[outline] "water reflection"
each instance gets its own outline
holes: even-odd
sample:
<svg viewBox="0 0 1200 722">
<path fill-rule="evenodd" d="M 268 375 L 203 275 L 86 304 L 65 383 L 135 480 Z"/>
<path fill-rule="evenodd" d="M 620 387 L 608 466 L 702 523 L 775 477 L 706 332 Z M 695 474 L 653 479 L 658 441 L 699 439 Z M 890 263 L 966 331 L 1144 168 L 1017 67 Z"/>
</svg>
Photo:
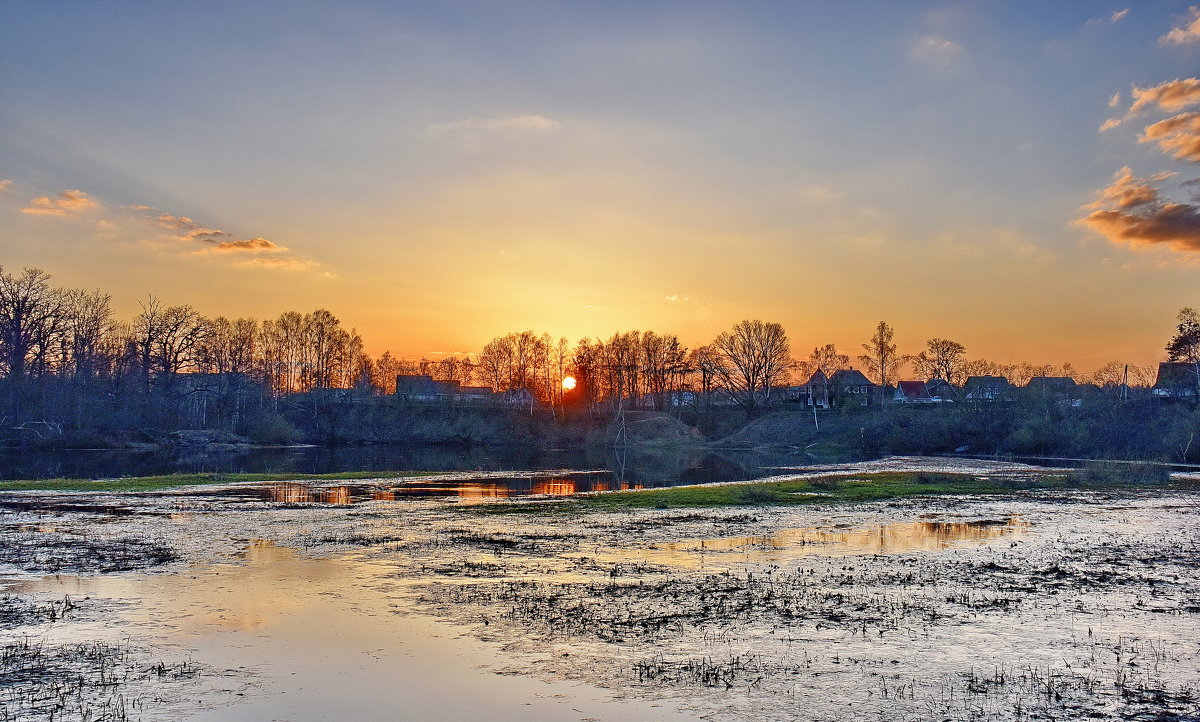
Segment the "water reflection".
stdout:
<svg viewBox="0 0 1200 722">
<path fill-rule="evenodd" d="M 280 504 L 319 504 L 346 505 L 372 501 L 390 502 L 410 498 L 456 498 L 463 502 L 482 501 L 525 496 L 569 496 L 585 492 L 635 490 L 645 488 L 642 483 L 613 481 L 605 474 L 581 473 L 518 477 L 490 477 L 482 479 L 441 479 L 433 477 L 414 481 L 405 481 L 385 488 L 370 484 L 342 484 L 331 486 L 302 482 L 277 482 L 259 485 L 234 487 L 222 493 L 226 496 L 258 500 Z"/>
<path fill-rule="evenodd" d="M 977 520 L 962 522 L 925 521 L 897 523 L 856 529 L 802 528 L 785 529 L 770 535 L 689 540 L 653 546 L 654 550 L 668 556 L 699 552 L 709 552 L 740 555 L 748 560 L 772 559 L 807 554 L 838 555 L 873 554 L 892 554 L 919 551 L 934 551 L 959 546 L 980 544 L 1004 537 L 1020 538 L 1030 527 L 1030 523 L 1016 514 L 1001 520 Z"/>
</svg>

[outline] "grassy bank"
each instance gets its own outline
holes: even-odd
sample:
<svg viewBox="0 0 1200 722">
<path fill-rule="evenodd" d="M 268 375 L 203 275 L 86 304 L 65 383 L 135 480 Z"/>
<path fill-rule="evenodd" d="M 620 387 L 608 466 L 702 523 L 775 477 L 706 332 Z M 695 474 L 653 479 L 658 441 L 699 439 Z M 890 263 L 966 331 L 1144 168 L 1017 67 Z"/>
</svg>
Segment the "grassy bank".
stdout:
<svg viewBox="0 0 1200 722">
<path fill-rule="evenodd" d="M 402 471 L 348 471 L 323 474 L 283 473 L 230 473 L 212 472 L 89 480 L 85 479 L 48 479 L 0 481 L 0 492 L 7 491 L 151 491 L 184 486 L 249 482 L 294 481 L 350 481 L 368 479 L 413 477 L 446 472 Z"/>
<path fill-rule="evenodd" d="M 803 479 L 692 486 L 578 496 L 555 503 L 535 502 L 511 502 L 486 505 L 475 509 L 484 513 L 556 512 L 561 513 L 580 513 L 645 508 L 694 508 L 798 505 L 820 503 L 853 503 L 921 496 L 954 495 L 1001 495 L 1033 490 L 1173 488 L 1196 488 L 1195 481 L 1172 482 L 1162 473 L 1153 470 L 1141 475 L 1127 465 L 1119 467 L 1089 467 L 1083 470 L 1000 478 L 982 477 L 969 474 L 914 472 L 887 472 L 834 475 Z"/>
</svg>

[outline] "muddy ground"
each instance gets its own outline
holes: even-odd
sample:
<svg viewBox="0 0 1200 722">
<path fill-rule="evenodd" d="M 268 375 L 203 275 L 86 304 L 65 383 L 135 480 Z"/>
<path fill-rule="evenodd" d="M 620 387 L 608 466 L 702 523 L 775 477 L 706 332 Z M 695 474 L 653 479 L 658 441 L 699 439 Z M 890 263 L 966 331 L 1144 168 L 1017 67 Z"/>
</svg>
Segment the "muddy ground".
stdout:
<svg viewBox="0 0 1200 722">
<path fill-rule="evenodd" d="M 1200 720 L 1200 494 L 1193 492 L 1031 492 L 1012 497 L 939 497 L 846 506 L 680 510 L 659 509 L 567 515 L 548 510 L 498 515 L 457 499 L 419 500 L 364 494 L 358 504 L 328 485 L 307 494 L 211 490 L 138 495 L 10 494 L 0 506 L 1 561 L 7 591 L 0 601 L 0 719 L 180 719 L 217 708 L 233 720 L 256 698 L 261 710 L 305 691 L 279 692 L 298 652 L 248 663 L 232 643 L 285 634 L 284 617 L 299 614 L 306 596 L 343 596 L 348 615 L 363 614 L 378 631 L 429 616 L 490 653 L 486 674 L 599 686 L 614 703 L 576 718 L 646 719 L 645 704 L 682 719 L 799 719 L 984 720 L 1071 719 Z M 214 594 L 272 573 L 288 569 L 255 605 Z M 421 662 L 388 657 L 383 642 L 366 674 Z M 170 638 L 165 628 L 189 630 Z"/>
</svg>

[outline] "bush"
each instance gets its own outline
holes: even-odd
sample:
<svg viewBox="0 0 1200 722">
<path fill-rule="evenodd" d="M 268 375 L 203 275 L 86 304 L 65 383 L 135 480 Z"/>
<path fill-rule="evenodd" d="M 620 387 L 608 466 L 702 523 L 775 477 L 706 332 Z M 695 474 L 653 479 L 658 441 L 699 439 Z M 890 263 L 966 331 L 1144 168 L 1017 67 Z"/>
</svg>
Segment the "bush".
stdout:
<svg viewBox="0 0 1200 722">
<path fill-rule="evenodd" d="M 1148 463 L 1091 462 L 1072 476 L 1083 483 L 1102 484 L 1164 484 L 1170 481 L 1170 471 L 1165 465 Z"/>
<path fill-rule="evenodd" d="M 266 413 L 256 416 L 247 422 L 244 434 L 255 443 L 264 444 L 289 444 L 298 442 L 301 438 L 301 432 L 279 414 Z"/>
</svg>

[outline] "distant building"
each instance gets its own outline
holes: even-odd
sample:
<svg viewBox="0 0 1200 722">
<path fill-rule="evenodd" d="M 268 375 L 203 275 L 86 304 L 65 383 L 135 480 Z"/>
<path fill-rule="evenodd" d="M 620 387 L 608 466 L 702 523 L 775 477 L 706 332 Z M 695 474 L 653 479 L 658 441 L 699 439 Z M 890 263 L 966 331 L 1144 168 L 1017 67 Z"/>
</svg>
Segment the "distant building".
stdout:
<svg viewBox="0 0 1200 722">
<path fill-rule="evenodd" d="M 939 378 L 935 378 L 926 383 L 926 387 L 929 394 L 933 401 L 939 403 L 950 403 L 955 401 L 958 397 L 959 389 L 951 384 L 947 381 Z"/>
<path fill-rule="evenodd" d="M 970 376 L 963 387 L 964 397 L 969 400 L 976 401 L 992 401 L 1001 399 L 1010 395 L 1013 387 L 1004 376 Z"/>
<path fill-rule="evenodd" d="M 1030 379 L 1025 387 L 1027 395 L 1047 399 L 1052 399 L 1064 404 L 1077 407 L 1082 405 L 1081 390 L 1075 380 L 1069 377 L 1056 377 L 1038 376 Z"/>
<path fill-rule="evenodd" d="M 833 406 L 868 406 L 878 402 L 879 386 L 871 382 L 862 372 L 852 368 L 835 371 L 828 379 L 828 387 L 829 399 Z"/>
<path fill-rule="evenodd" d="M 917 380 L 899 381 L 893 395 L 893 401 L 898 403 L 917 404 L 927 404 L 935 401 L 929 392 L 926 382 Z"/>
<path fill-rule="evenodd" d="M 1195 399 L 1197 395 L 1197 389 L 1200 384 L 1200 364 L 1189 362 L 1161 362 L 1159 366 L 1156 381 L 1150 392 L 1155 396 L 1167 398 L 1180 398 Z"/>
<path fill-rule="evenodd" d="M 805 384 L 808 394 L 808 405 L 812 407 L 826 409 L 830 408 L 830 385 L 829 380 L 824 372 L 818 369 Z"/>
<path fill-rule="evenodd" d="M 395 394 L 397 398 L 410 401 L 438 401 L 447 397 L 447 392 L 444 386 L 429 375 L 409 374 L 402 374 L 396 376 L 396 389 Z"/>
</svg>

